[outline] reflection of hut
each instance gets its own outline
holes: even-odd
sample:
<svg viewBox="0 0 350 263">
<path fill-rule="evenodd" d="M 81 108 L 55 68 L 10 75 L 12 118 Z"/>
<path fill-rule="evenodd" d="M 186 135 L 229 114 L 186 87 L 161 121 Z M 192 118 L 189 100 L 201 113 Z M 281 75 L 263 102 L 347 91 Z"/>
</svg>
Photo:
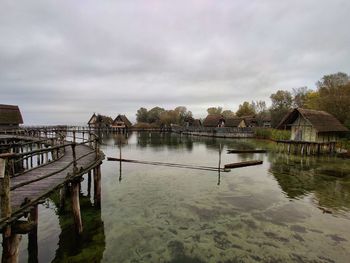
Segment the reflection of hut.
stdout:
<svg viewBox="0 0 350 263">
<path fill-rule="evenodd" d="M 340 134 L 349 130 L 341 124 L 334 116 L 324 111 L 320 111 L 298 108 L 296 108 L 287 114 L 282 120 L 277 127 L 279 129 L 284 129 L 291 130 L 291 140 L 297 141 L 318 142 L 333 142 L 338 140 Z"/>
<path fill-rule="evenodd" d="M 218 114 L 211 114 L 207 116 L 203 122 L 203 126 L 206 127 L 225 127 L 225 120 L 223 116 Z"/>
<path fill-rule="evenodd" d="M 119 114 L 114 120 L 112 126 L 113 128 L 124 129 L 126 128 L 127 129 L 131 128 L 132 124 L 131 123 L 125 115 L 123 115 Z"/>
<path fill-rule="evenodd" d="M 18 106 L 12 105 L 6 105 L 0 104 L 0 129 L 7 129 L 18 128 L 19 124 L 23 124 L 23 121 L 21 113 Z"/>
<path fill-rule="evenodd" d="M 95 112 L 91 117 L 88 122 L 88 126 L 91 128 L 108 128 L 111 126 L 113 119 L 112 121 L 111 117 L 106 116 L 98 114 L 96 116 Z"/>
<path fill-rule="evenodd" d="M 226 118 L 225 127 L 239 128 L 243 128 L 246 127 L 246 124 L 244 119 L 242 118 L 236 117 L 232 117 L 230 118 Z"/>
</svg>

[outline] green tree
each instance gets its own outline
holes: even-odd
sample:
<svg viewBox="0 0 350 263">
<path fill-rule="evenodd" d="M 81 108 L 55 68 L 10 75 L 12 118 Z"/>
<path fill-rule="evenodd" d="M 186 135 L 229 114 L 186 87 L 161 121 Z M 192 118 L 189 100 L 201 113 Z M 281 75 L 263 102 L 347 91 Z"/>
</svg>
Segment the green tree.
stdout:
<svg viewBox="0 0 350 263">
<path fill-rule="evenodd" d="M 151 109 L 148 113 L 148 122 L 151 123 L 159 123 L 160 119 L 160 115 L 166 110 L 164 109 L 159 107 L 155 107 Z"/>
<path fill-rule="evenodd" d="M 147 123 L 148 121 L 148 112 L 146 108 L 141 107 L 138 111 L 137 109 L 136 118 L 137 122 L 143 122 Z"/>
<path fill-rule="evenodd" d="M 229 110 L 224 110 L 222 113 L 222 115 L 226 118 L 230 118 L 235 117 L 235 113 L 233 111 Z"/>
<path fill-rule="evenodd" d="M 239 117 L 244 116 L 255 115 L 255 113 L 256 113 L 253 105 L 246 101 L 244 102 L 242 102 L 244 103 L 239 105 L 239 109 L 237 110 L 236 115 Z"/>
<path fill-rule="evenodd" d="M 271 119 L 271 123 L 272 127 L 276 127 L 282 119 L 289 111 L 292 107 L 292 105 L 293 101 L 291 93 L 289 91 L 279 90 L 278 91 L 270 96 L 270 97 L 272 101 L 272 105 L 270 109 Z"/>
<path fill-rule="evenodd" d="M 324 76 L 321 80 L 317 82 L 319 96 L 318 103 L 318 108 L 328 112 L 335 116 L 338 120 L 344 123 L 350 120 L 350 80 L 348 75 L 340 72 L 338 73 Z"/>
<path fill-rule="evenodd" d="M 266 103 L 265 101 L 260 100 L 258 101 L 252 101 L 252 105 L 256 114 L 256 119 L 258 123 L 259 126 L 262 126 L 263 124 L 264 119 L 267 119 L 270 115 L 270 114 L 267 108 Z"/>
<path fill-rule="evenodd" d="M 311 90 L 306 87 L 301 87 L 297 88 L 293 88 L 293 92 L 292 90 L 293 96 L 293 106 L 298 108 L 302 108 L 307 106 L 307 102 L 308 94 L 312 92 Z"/>
<path fill-rule="evenodd" d="M 184 106 L 179 106 L 174 109 L 174 110 L 177 115 L 177 121 L 174 123 L 181 125 L 185 122 L 186 119 L 192 117 L 192 112 L 187 110 L 188 109 Z"/>
<path fill-rule="evenodd" d="M 222 107 L 211 107 L 207 109 L 208 114 L 222 114 Z"/>
</svg>

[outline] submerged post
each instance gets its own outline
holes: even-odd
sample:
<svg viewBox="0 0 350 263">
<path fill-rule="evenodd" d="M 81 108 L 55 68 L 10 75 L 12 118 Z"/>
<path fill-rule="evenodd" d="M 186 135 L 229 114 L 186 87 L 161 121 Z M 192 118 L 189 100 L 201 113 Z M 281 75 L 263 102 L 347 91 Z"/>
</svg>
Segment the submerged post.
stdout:
<svg viewBox="0 0 350 263">
<path fill-rule="evenodd" d="M 100 165 L 95 168 L 94 169 L 94 203 L 95 207 L 101 208 L 101 172 Z"/>
<path fill-rule="evenodd" d="M 28 262 L 35 263 L 39 262 L 38 259 L 38 205 L 35 205 L 31 210 L 29 216 L 28 221 L 34 224 L 34 226 L 28 234 Z"/>
<path fill-rule="evenodd" d="M 80 209 L 79 192 L 79 188 L 80 180 L 76 180 L 78 179 L 71 181 L 71 195 L 72 209 L 75 227 L 78 234 L 81 234 L 83 231 L 83 227 L 82 222 Z"/>
</svg>

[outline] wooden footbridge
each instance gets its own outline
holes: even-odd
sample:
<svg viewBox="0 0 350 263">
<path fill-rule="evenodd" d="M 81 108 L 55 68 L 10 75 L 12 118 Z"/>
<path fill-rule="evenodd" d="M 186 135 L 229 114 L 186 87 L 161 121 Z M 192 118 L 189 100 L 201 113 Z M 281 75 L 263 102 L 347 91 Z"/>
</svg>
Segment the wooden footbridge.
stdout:
<svg viewBox="0 0 350 263">
<path fill-rule="evenodd" d="M 0 227 L 3 237 L 3 251 L 2 262 L 15 262 L 18 255 L 19 234 L 27 234 L 35 237 L 37 232 L 38 212 L 38 204 L 42 203 L 53 191 L 60 189 L 60 203 L 64 206 L 66 194 L 70 192 L 74 220 L 77 233 L 83 233 L 83 224 L 81 219 L 79 198 L 80 184 L 83 174 L 88 174 L 88 187 L 91 187 L 91 175 L 93 171 L 94 187 L 94 205 L 100 208 L 101 186 L 101 172 L 100 168 L 104 155 L 99 149 L 98 137 L 89 130 L 75 130 L 52 127 L 25 130 L 7 131 L 0 133 L 0 202 L 1 207 L 0 222 Z M 37 240 L 36 238 L 28 239 Z"/>
</svg>

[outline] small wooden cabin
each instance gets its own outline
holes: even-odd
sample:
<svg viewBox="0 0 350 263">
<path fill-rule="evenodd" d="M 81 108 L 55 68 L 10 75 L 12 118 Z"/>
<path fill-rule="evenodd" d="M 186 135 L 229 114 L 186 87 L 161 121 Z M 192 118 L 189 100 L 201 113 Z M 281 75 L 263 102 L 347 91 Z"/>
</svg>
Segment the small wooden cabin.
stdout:
<svg viewBox="0 0 350 263">
<path fill-rule="evenodd" d="M 348 129 L 341 124 L 334 116 L 324 111 L 320 111 L 300 108 L 296 108 L 288 113 L 282 120 L 276 128 L 281 129 L 291 130 L 291 140 L 297 141 L 314 142 L 334 142 L 338 140 L 340 134 L 348 131 Z"/>
<path fill-rule="evenodd" d="M 119 114 L 114 120 L 112 124 L 113 129 L 114 128 L 116 128 L 125 129 L 123 128 L 130 129 L 132 126 L 132 124 L 125 115 L 123 115 Z"/>
<path fill-rule="evenodd" d="M 89 128 L 98 128 L 96 127 L 97 125 L 97 115 L 94 113 L 89 120 L 88 123 Z"/>
<path fill-rule="evenodd" d="M 226 118 L 225 127 L 239 128 L 243 128 L 247 127 L 246 122 L 245 124 L 245 119 L 243 118 L 236 117 L 232 117 L 230 118 Z"/>
<path fill-rule="evenodd" d="M 222 115 L 218 114 L 209 114 L 205 119 L 203 122 L 203 126 L 206 127 L 212 127 L 210 128 L 219 127 L 225 127 L 225 119 Z"/>
<path fill-rule="evenodd" d="M 23 121 L 21 113 L 18 106 L 14 105 L 8 105 L 0 104 L 0 129 L 9 129 L 18 128 L 20 124 L 23 124 Z"/>
<path fill-rule="evenodd" d="M 259 126 L 257 118 L 255 115 L 249 115 L 247 116 L 241 116 L 242 119 L 244 119 L 246 127 L 255 127 Z"/>
<path fill-rule="evenodd" d="M 111 117 L 106 116 L 99 114 L 95 115 L 97 114 L 94 113 L 89 120 L 88 123 L 89 128 L 97 128 L 95 129 L 104 128 L 109 128 L 111 125 L 113 121 Z"/>
<path fill-rule="evenodd" d="M 200 119 L 195 119 L 192 117 L 187 117 L 184 122 L 184 125 L 186 128 L 191 127 L 202 127 L 202 123 Z"/>
</svg>

